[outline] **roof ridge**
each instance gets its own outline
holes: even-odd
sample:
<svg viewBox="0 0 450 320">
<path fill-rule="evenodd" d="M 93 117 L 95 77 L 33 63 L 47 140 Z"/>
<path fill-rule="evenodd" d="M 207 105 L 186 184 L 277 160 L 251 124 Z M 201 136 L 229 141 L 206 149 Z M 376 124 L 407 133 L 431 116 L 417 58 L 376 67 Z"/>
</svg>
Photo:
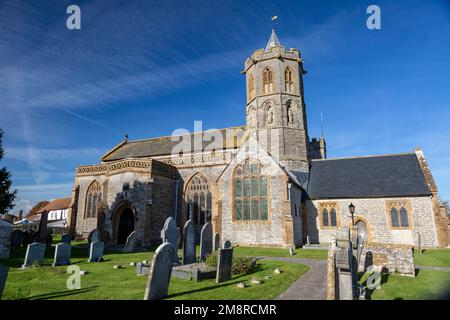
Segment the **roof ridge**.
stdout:
<svg viewBox="0 0 450 320">
<path fill-rule="evenodd" d="M 374 158 L 379 157 L 389 157 L 407 155 L 415 155 L 415 152 L 406 152 L 402 153 L 391 154 L 379 155 L 374 155 L 356 156 L 352 156 L 337 158 L 317 159 L 311 159 L 311 161 L 319 162 L 322 161 L 344 160 L 355 159 Z"/>
</svg>

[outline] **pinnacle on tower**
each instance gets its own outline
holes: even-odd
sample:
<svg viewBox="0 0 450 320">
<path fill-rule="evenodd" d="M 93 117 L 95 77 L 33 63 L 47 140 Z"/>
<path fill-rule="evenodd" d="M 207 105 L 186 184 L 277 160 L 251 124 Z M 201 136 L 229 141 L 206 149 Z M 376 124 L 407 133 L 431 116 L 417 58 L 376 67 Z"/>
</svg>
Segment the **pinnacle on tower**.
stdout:
<svg viewBox="0 0 450 320">
<path fill-rule="evenodd" d="M 279 40 L 278 39 L 274 29 L 272 29 L 272 32 L 266 47 L 265 50 L 265 51 L 269 51 L 270 49 L 271 48 L 277 46 L 282 46 Z"/>
</svg>

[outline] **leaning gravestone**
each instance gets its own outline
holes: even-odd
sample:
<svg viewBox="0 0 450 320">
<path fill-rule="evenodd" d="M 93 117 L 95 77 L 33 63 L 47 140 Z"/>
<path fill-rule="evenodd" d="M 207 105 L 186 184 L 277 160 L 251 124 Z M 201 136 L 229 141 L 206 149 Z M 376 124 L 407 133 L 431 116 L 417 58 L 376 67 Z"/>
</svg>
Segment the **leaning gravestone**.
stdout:
<svg viewBox="0 0 450 320">
<path fill-rule="evenodd" d="M 11 246 L 14 247 L 20 247 L 22 244 L 23 232 L 20 230 L 14 230 L 11 234 Z"/>
<path fill-rule="evenodd" d="M 47 243 L 47 233 L 48 227 L 47 229 L 48 219 L 48 211 L 43 211 L 45 212 L 42 212 L 39 222 L 39 227 L 36 241 L 42 243 Z"/>
<path fill-rule="evenodd" d="M 31 266 L 34 264 L 42 264 L 43 258 L 44 260 L 45 248 L 45 244 L 40 243 L 38 242 L 34 242 L 36 243 L 29 244 L 27 248 L 24 263 L 21 268 L 26 268 Z"/>
<path fill-rule="evenodd" d="M 93 242 L 100 241 L 100 233 L 98 229 L 95 229 L 91 231 L 88 236 L 88 241 L 89 243 Z"/>
<path fill-rule="evenodd" d="M 163 229 L 161 231 L 161 238 L 163 243 L 168 242 L 174 246 L 176 249 L 177 245 L 177 229 L 175 221 L 172 217 L 168 217 L 165 222 L 164 225 Z M 175 254 L 173 258 L 173 263 L 175 264 L 179 264 L 179 261 L 177 252 L 175 252 Z"/>
<path fill-rule="evenodd" d="M 104 247 L 104 243 L 100 241 L 93 241 L 95 242 L 91 242 L 90 247 L 89 259 L 88 262 L 99 262 L 103 261 L 103 255 Z"/>
<path fill-rule="evenodd" d="M 0 259 L 5 259 L 9 258 L 10 250 L 11 246 L 11 242 L 12 224 L 9 223 L 0 219 Z"/>
<path fill-rule="evenodd" d="M 1 299 L 6 282 L 6 281 L 8 274 L 9 268 L 8 266 L 0 265 L 0 301 Z"/>
<path fill-rule="evenodd" d="M 212 227 L 211 223 L 207 222 L 202 228 L 200 238 L 200 259 L 201 261 L 205 261 L 208 256 L 211 255 L 212 251 Z"/>
<path fill-rule="evenodd" d="M 195 262 L 196 256 L 196 249 L 195 232 L 195 228 L 193 220 L 188 220 L 185 224 L 183 230 L 183 264 L 190 264 Z"/>
<path fill-rule="evenodd" d="M 71 254 L 71 245 L 67 243 L 60 243 L 56 245 L 55 250 L 54 260 L 52 265 L 54 266 L 69 265 L 71 264 L 70 260 Z"/>
<path fill-rule="evenodd" d="M 134 251 L 136 244 L 137 237 L 136 232 L 137 231 L 133 231 L 127 238 L 126 243 L 122 251 L 124 253 L 130 253 Z"/>
<path fill-rule="evenodd" d="M 215 233 L 214 240 L 213 248 L 215 252 L 216 251 L 219 250 L 220 246 L 220 235 L 219 233 Z"/>
<path fill-rule="evenodd" d="M 231 242 L 227 240 L 224 244 L 224 248 L 219 250 L 219 252 L 217 266 L 216 283 L 220 283 L 226 281 L 231 280 L 232 276 L 232 260 L 233 250 L 231 246 Z M 225 247 L 225 244 L 227 244 L 227 247 Z"/>
<path fill-rule="evenodd" d="M 64 243 L 66 243 L 70 245 L 72 240 L 72 236 L 71 235 L 66 233 L 67 234 L 63 234 L 61 238 L 61 242 Z"/>
<path fill-rule="evenodd" d="M 163 298 L 167 296 L 170 279 L 172 270 L 172 266 L 174 258 L 176 254 L 176 249 L 170 242 L 165 242 L 158 247 L 153 258 L 144 297 L 144 300 L 158 300 Z"/>
</svg>

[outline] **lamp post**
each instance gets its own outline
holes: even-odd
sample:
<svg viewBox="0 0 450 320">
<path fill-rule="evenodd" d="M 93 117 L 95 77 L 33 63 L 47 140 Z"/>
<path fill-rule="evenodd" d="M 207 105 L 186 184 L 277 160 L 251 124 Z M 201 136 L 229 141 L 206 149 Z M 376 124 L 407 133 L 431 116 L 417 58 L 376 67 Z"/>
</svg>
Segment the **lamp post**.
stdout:
<svg viewBox="0 0 450 320">
<path fill-rule="evenodd" d="M 354 223 L 354 219 L 355 207 L 352 202 L 348 207 L 352 218 L 352 228 L 355 224 Z"/>
</svg>

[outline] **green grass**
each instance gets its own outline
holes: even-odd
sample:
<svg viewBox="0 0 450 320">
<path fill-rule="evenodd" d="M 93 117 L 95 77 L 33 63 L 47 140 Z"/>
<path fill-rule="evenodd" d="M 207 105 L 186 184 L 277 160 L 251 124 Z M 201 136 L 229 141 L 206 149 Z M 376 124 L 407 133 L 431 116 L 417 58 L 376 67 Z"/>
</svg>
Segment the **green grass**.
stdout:
<svg viewBox="0 0 450 320">
<path fill-rule="evenodd" d="M 393 274 L 382 274 L 381 289 L 370 290 L 370 299 L 375 300 L 413 300 L 436 299 L 440 299 L 450 288 L 450 272 L 446 271 L 424 270 L 416 270 L 416 277 L 410 277 Z M 364 285 L 369 275 L 366 273 L 362 278 L 360 282 Z"/>
<path fill-rule="evenodd" d="M 450 267 L 450 249 L 426 249 L 421 256 L 418 250 L 414 253 L 414 260 L 416 265 L 438 266 L 441 267 Z"/>
<path fill-rule="evenodd" d="M 87 263 L 87 246 L 72 249 L 72 263 L 77 265 L 83 270 L 89 271 L 88 275 L 81 276 L 81 290 L 67 290 L 66 281 L 69 276 L 66 272 L 66 267 L 51 267 L 54 248 L 47 248 L 43 266 L 24 270 L 17 269 L 22 265 L 25 252 L 23 248 L 13 250 L 11 258 L 0 262 L 11 266 L 2 299 L 6 300 L 17 299 L 67 299 L 82 300 L 93 299 L 104 300 L 109 299 L 122 300 L 139 300 L 143 299 L 147 278 L 146 276 L 136 276 L 134 267 L 128 266 L 131 261 L 138 262 L 144 260 L 152 260 L 153 251 L 127 254 L 106 252 L 104 256 L 105 261 L 101 263 Z M 283 262 L 265 261 L 258 261 L 257 267 L 250 274 L 234 276 L 232 280 L 216 285 L 213 279 L 197 282 L 172 278 L 170 283 L 168 299 L 265 299 L 273 299 L 284 291 L 297 279 L 308 270 L 307 266 Z M 251 285 L 250 280 L 254 277 L 264 282 L 259 285 Z M 250 286 L 242 289 L 236 287 L 237 282 L 245 282 Z M 273 269 L 278 266 L 284 271 L 280 274 L 274 274 Z M 125 268 L 117 270 L 113 269 L 114 264 L 120 264 Z M 267 280 L 262 279 L 267 275 L 272 277 Z"/>
<path fill-rule="evenodd" d="M 321 249 L 300 249 L 302 248 L 295 249 L 295 255 L 291 256 L 288 249 L 275 248 L 255 247 L 234 247 L 234 253 L 238 255 L 262 256 L 273 257 L 295 258 L 318 259 L 326 259 L 329 251 Z"/>
</svg>

